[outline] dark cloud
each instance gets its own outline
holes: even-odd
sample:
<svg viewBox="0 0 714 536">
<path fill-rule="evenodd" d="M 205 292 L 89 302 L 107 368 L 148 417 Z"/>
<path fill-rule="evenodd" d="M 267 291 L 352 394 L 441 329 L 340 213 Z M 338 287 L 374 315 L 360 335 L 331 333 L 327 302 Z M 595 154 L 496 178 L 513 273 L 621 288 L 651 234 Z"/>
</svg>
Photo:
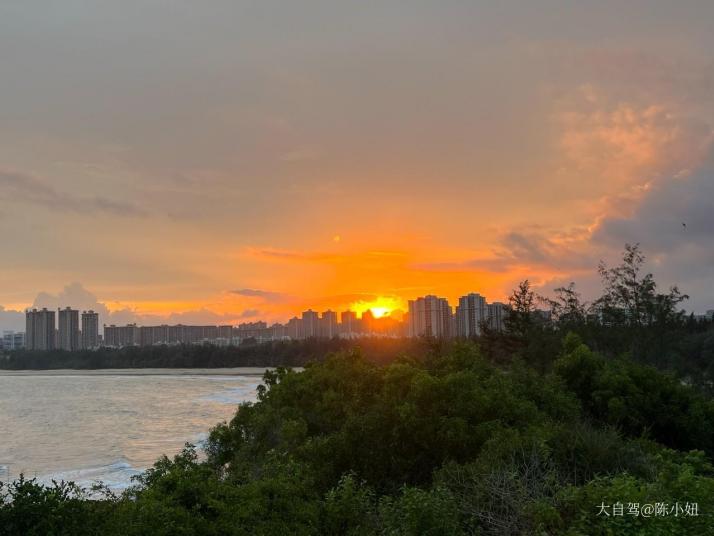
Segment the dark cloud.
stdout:
<svg viewBox="0 0 714 536">
<path fill-rule="evenodd" d="M 41 206 L 49 210 L 90 214 L 95 213 L 106 213 L 114 215 L 138 217 L 146 215 L 146 211 L 134 204 L 98 196 L 81 196 L 58 190 L 40 179 L 28 174 L 4 170 L 0 170 L 0 199 L 5 198 L 14 202 L 22 202 Z"/>
<path fill-rule="evenodd" d="M 695 310 L 701 311 L 714 308 L 714 207 L 714 169 L 710 167 L 688 178 L 671 180 L 660 184 L 646 193 L 636 210 L 629 217 L 607 218 L 600 223 L 592 238 L 594 245 L 604 245 L 612 251 L 621 249 L 624 243 L 639 243 L 648 258 L 648 267 L 663 285 L 677 284 L 691 297 L 688 306 Z"/>
<path fill-rule="evenodd" d="M 667 252 L 687 245 L 714 244 L 714 170 L 708 170 L 684 179 L 672 179 L 647 193 L 633 214 L 626 218 L 609 218 L 602 221 L 594 234 L 593 240 L 608 243 L 640 242 L 656 252 Z"/>
<path fill-rule="evenodd" d="M 549 246 L 548 242 L 543 237 L 532 234 L 528 235 L 518 232 L 509 232 L 502 239 L 502 245 L 513 258 L 540 264 L 547 261 L 550 257 Z"/>
<path fill-rule="evenodd" d="M 468 271 L 475 270 L 479 271 L 498 272 L 524 268 L 533 270 L 545 268 L 552 269 L 579 271 L 597 265 L 597 259 L 588 251 L 583 251 L 582 244 L 576 239 L 565 241 L 553 237 L 551 230 L 537 229 L 530 231 L 522 231 L 512 230 L 500 237 L 497 244 L 488 256 L 480 256 L 462 261 L 421 263 L 413 266 L 417 269 L 429 271 Z"/>
</svg>

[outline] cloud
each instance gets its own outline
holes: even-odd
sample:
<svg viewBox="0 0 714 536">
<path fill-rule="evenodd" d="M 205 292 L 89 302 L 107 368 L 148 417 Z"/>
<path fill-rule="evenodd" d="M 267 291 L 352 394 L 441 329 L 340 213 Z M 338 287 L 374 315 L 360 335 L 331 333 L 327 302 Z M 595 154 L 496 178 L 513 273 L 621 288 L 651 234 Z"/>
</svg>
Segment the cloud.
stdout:
<svg viewBox="0 0 714 536">
<path fill-rule="evenodd" d="M 65 286 L 61 291 L 56 294 L 43 291 L 37 295 L 32 305 L 33 308 L 42 308 L 55 309 L 59 308 L 70 307 L 82 310 L 93 310 L 101 315 L 100 317 L 108 318 L 110 314 L 109 310 L 105 304 L 98 301 L 96 295 L 84 288 L 82 284 L 78 282 L 74 282 Z"/>
<path fill-rule="evenodd" d="M 0 195 L 7 200 L 17 201 L 35 205 L 54 211 L 66 211 L 84 214 L 105 213 L 114 215 L 138 217 L 147 215 L 145 210 L 134 204 L 99 196 L 81 196 L 58 190 L 45 182 L 29 174 L 5 170 L 0 170 L 0 191 L 5 195 Z"/>
<path fill-rule="evenodd" d="M 293 262 L 316 262 L 318 263 L 337 259 L 341 256 L 318 252 L 311 252 L 288 250 L 269 248 L 248 248 L 247 253 L 255 257 L 271 260 L 275 260 Z"/>
<path fill-rule="evenodd" d="M 560 117 L 562 130 L 561 145 L 566 155 L 577 171 L 596 171 L 607 180 L 640 180 L 671 176 L 696 165 L 711 144 L 712 136 L 710 128 L 700 120 L 678 114 L 675 110 L 656 104 L 641 104 L 625 102 L 589 104 L 582 109 L 565 113 Z"/>
<path fill-rule="evenodd" d="M 105 303 L 99 301 L 95 294 L 83 287 L 81 283 L 75 282 L 65 286 L 62 290 L 55 294 L 43 291 L 38 294 L 33 303 L 32 307 L 53 309 L 69 307 L 81 310 L 93 310 L 99 313 L 100 319 L 100 324 L 108 324 L 123 325 L 131 323 L 136 323 L 140 325 L 185 324 L 210 325 L 233 324 L 240 319 L 253 318 L 259 315 L 260 311 L 253 308 L 240 311 L 232 311 L 223 313 L 204 308 L 179 312 L 174 312 L 167 315 L 144 314 L 134 309 L 126 307 L 120 309 L 110 310 Z M 24 328 L 24 315 L 19 312 L 9 312 L 20 317 Z M 3 321 L 3 310 L 0 306 L 0 326 L 5 325 Z"/>
<path fill-rule="evenodd" d="M 613 248 L 626 242 L 639 243 L 649 258 L 652 268 L 664 276 L 668 284 L 678 284 L 693 297 L 691 303 L 704 309 L 714 307 L 714 289 L 711 284 L 714 279 L 714 183 L 714 169 L 710 168 L 701 171 L 684 180 L 672 180 L 649 190 L 631 216 L 604 218 L 593 232 L 593 243 Z"/>
<path fill-rule="evenodd" d="M 415 264 L 415 268 L 427 271 L 466 271 L 503 272 L 515 270 L 537 270 L 578 271 L 596 265 L 597 261 L 585 247 L 589 234 L 581 229 L 573 229 L 568 232 L 557 232 L 551 229 L 540 229 L 536 228 L 528 231 L 512 229 L 502 234 L 490 250 L 462 261 L 431 262 Z"/>
<path fill-rule="evenodd" d="M 237 289 L 229 291 L 231 294 L 248 297 L 256 297 L 261 298 L 269 302 L 280 302 L 284 301 L 289 298 L 287 295 L 282 293 L 263 290 L 246 288 L 244 289 Z"/>
<path fill-rule="evenodd" d="M 665 183 L 648 191 L 632 215 L 628 217 L 605 217 L 594 230 L 593 240 L 609 244 L 627 242 L 639 242 L 658 252 L 665 252 L 696 244 L 714 245 L 714 174 L 710 171 L 699 173 L 689 179 Z"/>
<path fill-rule="evenodd" d="M 0 306 L 0 330 L 24 331 L 25 327 L 25 314 L 21 311 L 9 310 L 2 306 Z"/>
</svg>

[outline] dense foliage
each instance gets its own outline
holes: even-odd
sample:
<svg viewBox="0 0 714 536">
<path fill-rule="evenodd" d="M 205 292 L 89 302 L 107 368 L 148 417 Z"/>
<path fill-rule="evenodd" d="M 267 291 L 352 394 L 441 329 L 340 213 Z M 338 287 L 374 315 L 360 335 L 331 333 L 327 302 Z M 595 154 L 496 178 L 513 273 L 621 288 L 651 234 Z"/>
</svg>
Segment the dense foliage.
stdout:
<svg viewBox="0 0 714 536">
<path fill-rule="evenodd" d="M 300 372 L 282 368 L 266 374 L 256 403 L 242 405 L 231 422 L 219 425 L 211 432 L 205 461 L 190 446 L 172 460 L 162 459 L 122 496 L 88 500 L 85 493 L 63 483 L 46 489 L 26 479 L 4 489 L 4 504 L 0 509 L 0 534 L 356 534 L 714 534 L 713 401 L 673 377 L 627 359 L 607 359 L 589 350 L 575 334 L 567 337 L 548 372 L 540 372 L 518 360 L 501 367 L 488 361 L 473 342 L 444 345 L 417 359 L 405 356 L 383 367 L 354 352 L 337 354 Z M 597 516 L 600 503 L 698 503 L 699 516 Z"/>
</svg>

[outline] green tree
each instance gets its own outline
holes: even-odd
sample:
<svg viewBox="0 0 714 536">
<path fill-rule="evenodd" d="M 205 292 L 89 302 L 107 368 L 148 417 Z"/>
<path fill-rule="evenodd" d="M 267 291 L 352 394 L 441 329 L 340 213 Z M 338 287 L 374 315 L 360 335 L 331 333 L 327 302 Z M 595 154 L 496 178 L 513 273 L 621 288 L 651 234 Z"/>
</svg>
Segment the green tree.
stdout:
<svg viewBox="0 0 714 536">
<path fill-rule="evenodd" d="M 671 287 L 667 294 L 657 294 L 657 286 L 652 273 L 643 273 L 645 257 L 638 244 L 632 245 L 626 243 L 620 266 L 609 267 L 602 261 L 598 268 L 604 287 L 604 293 L 594 304 L 595 310 L 601 313 L 604 321 L 617 324 L 624 324 L 635 327 L 648 326 L 657 322 L 661 324 L 681 320 L 681 315 L 676 306 L 689 297 L 681 293 L 676 286 Z"/>
</svg>

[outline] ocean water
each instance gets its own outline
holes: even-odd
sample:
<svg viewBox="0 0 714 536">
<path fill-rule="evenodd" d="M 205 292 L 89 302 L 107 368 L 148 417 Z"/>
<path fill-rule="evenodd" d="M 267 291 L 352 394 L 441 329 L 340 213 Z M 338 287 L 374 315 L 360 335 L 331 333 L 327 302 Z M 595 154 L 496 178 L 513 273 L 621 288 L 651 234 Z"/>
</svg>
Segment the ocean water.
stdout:
<svg viewBox="0 0 714 536">
<path fill-rule="evenodd" d="M 101 480 L 113 490 L 120 490 L 131 484 L 131 477 L 150 467 L 161 455 L 171 456 L 180 451 L 186 442 L 200 445 L 213 425 L 230 419 L 241 402 L 255 400 L 257 387 L 261 382 L 261 370 L 228 369 L 182 370 L 136 370 L 115 371 L 64 371 L 0 372 L 0 480 L 16 479 L 21 472 L 44 482 L 65 479 L 86 486 Z"/>
</svg>

